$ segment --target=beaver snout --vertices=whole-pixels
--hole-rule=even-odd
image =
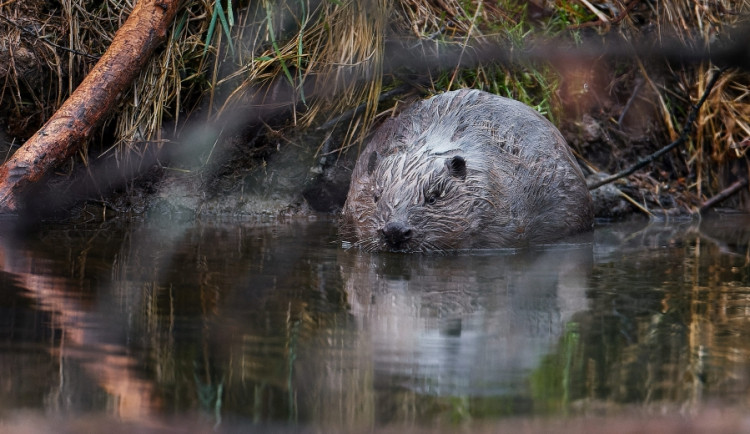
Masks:
[[[385,242],[394,250],[402,250],[408,242],[412,239],[413,233],[412,229],[407,225],[399,221],[393,221],[388,223],[379,231]]]

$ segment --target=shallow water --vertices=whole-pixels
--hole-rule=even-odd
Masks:
[[[362,431],[399,428],[457,430],[519,420],[631,419],[669,414],[688,417],[718,408],[740,416],[750,408],[750,218],[726,217],[695,223],[671,224],[624,223],[598,226],[593,243],[443,256],[372,254],[339,248],[332,221],[257,224],[233,222],[105,224],[96,226],[48,226],[20,229],[7,222],[0,233],[0,428],[42,432],[62,427],[71,431],[244,431],[248,429]],[[750,427],[742,415],[734,426]]]

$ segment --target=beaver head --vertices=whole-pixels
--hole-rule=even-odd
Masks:
[[[368,251],[433,252],[472,248],[516,247],[531,243],[548,242],[566,235],[591,229],[593,221],[591,200],[581,172],[560,133],[545,119],[522,103],[482,92],[466,90],[446,93],[414,105],[378,129],[357,161],[342,217],[341,232],[344,239]]]
[[[411,152],[395,153],[384,158],[377,164],[373,164],[372,185],[368,197],[362,198],[369,206],[362,216],[369,220],[365,226],[368,230],[361,233],[361,244],[365,249],[400,251],[432,251],[458,248],[466,237],[463,233],[471,229],[471,219],[466,216],[467,211],[456,205],[471,201],[468,197],[472,195],[471,185],[476,184],[470,177],[467,181],[467,162],[461,154],[452,155],[426,156],[420,148]],[[378,155],[374,152],[369,158],[374,161]]]
[[[509,214],[505,204],[497,199],[502,196],[503,187],[488,175],[496,173],[482,158],[482,154],[471,146],[458,142],[437,143],[436,137],[421,138],[422,145],[396,147],[387,155],[381,155],[375,149],[367,157],[367,170],[352,181],[358,185],[348,202],[343,230],[348,230],[356,245],[368,251],[435,252],[477,247],[482,247],[480,232],[492,219],[497,220]],[[505,244],[515,244],[510,238]]]

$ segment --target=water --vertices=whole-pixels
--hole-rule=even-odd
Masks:
[[[403,428],[449,431],[483,427],[487,430],[538,421],[541,432],[557,421],[610,421],[621,426],[668,415],[730,429],[750,427],[744,414],[750,405],[750,218],[726,217],[698,223],[670,224],[624,223],[597,227],[593,243],[443,256],[372,254],[339,248],[332,221],[256,224],[232,222],[102,224],[95,226],[46,226],[22,229],[5,222],[0,237],[0,431],[37,432],[65,429],[71,432],[117,432],[296,431],[362,431]]]

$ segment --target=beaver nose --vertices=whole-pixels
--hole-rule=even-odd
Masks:
[[[395,249],[400,249],[412,238],[413,232],[411,228],[402,222],[396,221],[394,222],[388,222],[381,230],[381,234],[388,245]]]

